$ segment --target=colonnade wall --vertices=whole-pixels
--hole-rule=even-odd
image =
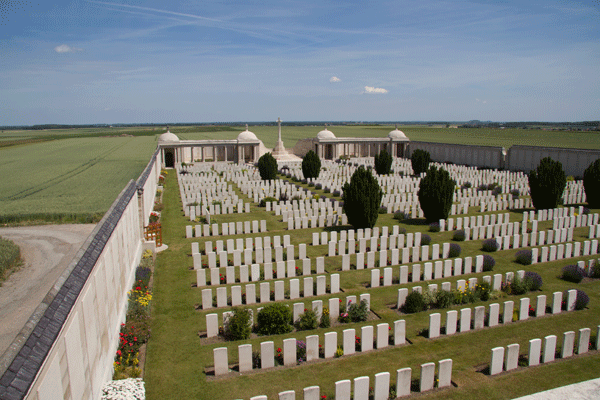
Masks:
[[[120,324],[124,322],[128,303],[128,292],[132,285],[144,246],[142,226],[146,223],[152,210],[160,168],[159,151],[156,151],[138,181],[130,181],[95,228],[75,257],[39,306],[2,359],[3,363],[0,367],[0,398],[43,400],[74,399],[99,399],[103,385],[112,378],[114,357],[119,341]]]

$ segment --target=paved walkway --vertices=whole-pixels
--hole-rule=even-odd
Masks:
[[[600,399],[600,378],[591,380],[575,384],[565,386],[549,390],[518,398],[513,400],[583,400]]]
[[[0,287],[0,356],[5,352],[59,277],[70,263],[95,226],[94,224],[74,224],[72,225],[56,225],[21,227],[0,228],[0,237],[11,240],[19,245],[24,263],[20,269],[12,274]]]

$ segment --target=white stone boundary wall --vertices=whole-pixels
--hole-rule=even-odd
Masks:
[[[582,177],[585,169],[592,163],[600,158],[600,150],[575,149],[514,145],[509,148],[507,153],[506,168],[512,171],[523,171],[528,172],[531,170],[536,169],[542,159],[546,157],[550,157],[555,161],[561,162],[566,175],[571,175],[577,177]]]
[[[138,187],[138,196],[142,196],[142,206],[140,206],[140,213],[142,216],[142,221],[144,226],[148,226],[150,214],[153,210],[157,191],[159,178],[161,172],[160,163],[156,160],[159,153],[157,149],[151,158],[147,166],[138,179],[136,183]]]
[[[470,165],[499,169],[504,168],[506,150],[502,147],[451,144],[427,142],[411,141],[409,145],[409,152],[407,155],[408,159],[416,149],[421,149],[430,153],[432,161],[441,162],[450,162],[455,164]]]
[[[491,359],[489,369],[489,375],[497,375],[503,372],[511,371],[518,368],[519,354],[520,347],[519,344],[512,344],[505,347],[498,347],[491,349]],[[557,346],[557,335],[547,335],[543,340],[538,338],[529,340],[528,357],[528,366],[530,367],[555,361]],[[578,334],[577,346],[575,342],[576,331],[570,331],[564,332],[560,354],[560,359],[565,359],[571,357],[576,354],[579,355],[587,353],[589,349],[591,330],[590,328],[580,328]],[[600,349],[600,324],[597,328],[596,342],[594,343],[596,349]]]
[[[353,386],[351,380],[343,380],[335,382],[335,400],[369,400],[369,395],[370,389],[372,386],[375,400],[388,400],[390,392],[390,384],[391,374],[388,372],[382,372],[374,375],[374,384],[370,386],[370,376],[362,376],[353,379]],[[452,359],[439,360],[437,371],[439,378],[436,384],[435,379],[436,364],[433,362],[425,363],[420,366],[421,373],[419,387],[419,392],[425,392],[436,388],[440,389],[452,386],[452,369],[453,363]],[[411,383],[412,369],[408,367],[397,370],[396,391],[397,397],[403,397],[411,395]],[[303,388],[303,400],[320,400],[320,386],[312,386]],[[295,391],[291,390],[278,393],[278,400],[295,400],[296,396]],[[250,400],[268,400],[266,395],[250,397]]]
[[[59,335],[54,341],[54,345],[29,392],[28,398],[40,400],[68,398],[67,393],[74,399],[96,399],[100,397],[100,391],[104,383],[112,379],[114,356],[118,346],[120,323],[124,322],[127,306],[127,294],[135,278],[135,270],[140,261],[142,250],[142,239],[139,223],[138,197],[134,194],[123,211],[93,268],[67,318]]]

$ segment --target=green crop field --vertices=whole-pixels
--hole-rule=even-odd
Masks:
[[[147,164],[151,155],[156,147],[156,140],[154,136],[136,137],[86,138],[55,140],[46,142],[7,147],[0,150],[0,216],[36,214],[53,214],[72,213],[79,214],[104,213],[130,179],[137,179]]]

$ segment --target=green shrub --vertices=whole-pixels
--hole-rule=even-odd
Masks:
[[[360,303],[351,303],[348,308],[348,316],[352,322],[362,322],[367,320],[369,310],[367,306],[367,302],[365,300],[361,300]]]
[[[445,308],[449,308],[454,302],[454,295],[455,294],[450,291],[442,290],[437,290],[439,291],[435,291],[435,304],[436,308],[444,309]]]
[[[542,278],[538,273],[530,271],[526,271],[524,275],[524,279],[523,279],[526,283],[530,291],[536,291],[540,290],[543,284],[543,282]]]
[[[487,282],[483,281],[482,283],[476,285],[475,290],[475,296],[482,301],[487,301],[490,299],[491,285]]]
[[[586,200],[590,208],[600,208],[600,158],[594,162],[590,164],[584,172],[583,179],[583,183],[586,196]]]
[[[405,303],[401,308],[404,313],[416,313],[425,310],[425,303],[422,294],[416,291],[412,291],[406,298]]]
[[[277,200],[276,198],[272,197],[266,197],[262,199],[261,200],[259,204],[260,207],[266,207],[266,203],[269,202],[276,202]]]
[[[561,278],[564,280],[575,283],[578,283],[582,281],[585,275],[585,271],[577,265],[568,265],[564,267],[563,266]]]
[[[313,178],[313,179],[318,177],[320,172],[321,166],[321,162],[319,157],[314,151],[310,150],[304,157],[302,163],[302,169],[303,175],[306,179]]]
[[[428,245],[431,243],[431,238],[430,236],[426,234],[422,234],[421,237],[421,243],[419,244],[423,245],[421,246]],[[404,233],[406,232],[402,232],[400,233]]]
[[[374,155],[374,163],[375,169],[378,175],[387,175],[390,173],[393,160],[392,155],[385,150],[383,150],[379,154]]]
[[[429,232],[434,232],[434,233],[442,231],[441,230],[441,226],[440,228],[439,222],[433,222],[429,224]]]
[[[340,315],[338,319],[341,323],[354,322],[361,322],[367,320],[369,310],[367,306],[367,301],[363,300],[359,303],[350,303],[347,307],[343,303],[340,308]]]
[[[267,153],[259,158],[257,166],[262,180],[272,180],[276,178],[277,172],[277,162],[271,153]]]
[[[450,177],[450,175],[446,170],[432,166],[427,172],[426,176],[420,180],[418,194],[419,202],[428,223],[436,222],[442,219],[446,219],[450,212],[452,206],[455,183]]]
[[[310,330],[318,328],[319,322],[316,314],[313,310],[305,309],[303,314],[300,315],[298,320],[294,324],[297,330],[301,331],[302,330]]]
[[[525,280],[520,278],[518,274],[515,274],[511,282],[505,285],[502,290],[508,294],[519,295],[526,294],[529,290],[529,283]]]
[[[258,313],[257,320],[257,333],[264,335],[268,335],[281,334],[291,332],[293,328],[291,324],[292,318],[292,313],[289,307],[279,303],[274,303],[266,306]]]
[[[600,278],[600,264],[596,263],[591,268],[590,277],[596,279]]]
[[[227,318],[227,319],[224,323],[223,335],[226,340],[234,341],[235,340],[244,340],[249,338],[251,333],[251,314],[248,308],[233,308],[233,314]]]
[[[522,249],[524,250],[519,250],[516,254],[516,262],[523,265],[531,265],[533,261],[532,257],[533,257],[532,251],[529,249]]]
[[[528,174],[531,198],[533,204],[536,209],[549,209],[556,208],[560,202],[566,183],[566,177],[561,162],[552,160],[549,156],[541,160],[537,168]]]
[[[465,241],[466,239],[466,232],[463,230],[458,230],[454,232],[453,236],[453,240],[456,241]]]
[[[491,256],[487,254],[483,256],[483,266],[482,270],[485,272],[487,272],[492,271],[494,266],[495,266],[495,259]]]
[[[449,250],[448,257],[453,258],[459,257],[461,253],[461,246],[455,243],[451,243],[449,247]]]
[[[416,149],[411,155],[411,163],[414,174],[417,175],[427,171],[430,163],[431,159],[429,152],[420,149]]]
[[[494,252],[498,250],[499,246],[497,240],[493,238],[491,238],[485,240],[482,245],[482,250],[489,252]]]
[[[575,310],[581,310],[587,307],[587,306],[589,302],[589,297],[584,291],[577,289],[577,293],[575,305]],[[565,298],[564,294],[562,298]]]
[[[399,211],[395,213],[394,214],[393,218],[399,221],[402,221],[408,219],[408,215],[404,212],[403,211]]]
[[[343,212],[347,215],[349,223],[356,229],[372,228],[378,220],[378,213],[382,197],[382,192],[377,181],[370,172],[361,166],[353,174],[349,183],[345,183],[343,187]]]

